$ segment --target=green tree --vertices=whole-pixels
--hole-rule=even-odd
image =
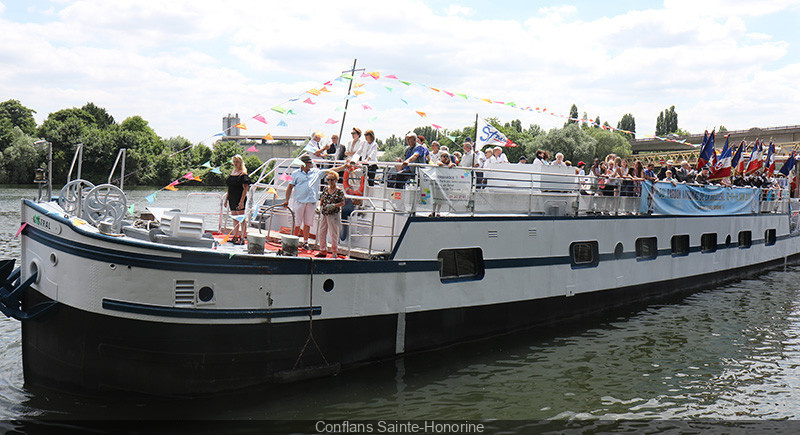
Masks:
[[[53,175],[54,183],[66,182],[66,178],[77,144],[82,143],[89,126],[93,121],[93,117],[81,109],[73,108],[56,111],[49,114],[38,130],[38,136],[50,142],[53,149]]]
[[[573,104],[570,109],[569,116],[567,121],[564,126],[568,126],[568,125],[577,123],[579,121],[577,121],[579,114],[577,106]]]
[[[729,131],[724,125],[721,125],[717,128],[717,132],[723,134],[728,132]]]
[[[536,149],[543,149],[549,151],[552,157],[558,152],[564,154],[565,160],[569,160],[575,163],[579,161],[589,161],[595,155],[597,142],[589,132],[593,130],[586,130],[574,124],[560,129],[552,129],[547,134],[536,137],[532,146],[527,149],[532,156]]]
[[[105,108],[98,107],[93,102],[89,102],[80,109],[86,112],[92,116],[94,125],[100,128],[106,128],[110,126],[115,124],[114,118],[107,112]]]
[[[674,133],[678,131],[678,117],[674,105],[669,108],[659,113],[657,119],[655,136],[665,136],[671,133]]]
[[[37,167],[43,166],[46,158],[46,150],[42,147],[37,148],[33,145],[34,139],[23,132],[21,128],[15,126],[11,132],[11,138],[10,145],[0,152],[0,184],[28,184],[32,182],[34,177],[34,172]]]
[[[617,129],[625,130],[626,131],[635,132],[636,128],[635,119],[633,115],[628,113],[623,115],[617,125]],[[635,138],[635,134],[625,133],[618,131],[617,133],[625,137],[630,140]]]
[[[24,106],[17,100],[11,99],[0,103],[0,119],[9,119],[11,127],[19,127],[22,132],[30,136],[34,136],[36,132],[36,124],[32,114],[37,112]]]
[[[596,141],[596,145],[593,157],[604,159],[607,155],[612,153],[623,158],[630,156],[632,153],[632,148],[628,140],[623,136],[607,130],[601,129],[590,129],[586,132]]]

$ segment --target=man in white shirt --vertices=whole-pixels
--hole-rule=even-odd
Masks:
[[[472,142],[468,140],[463,143],[463,147],[464,153],[461,159],[460,166],[465,167],[472,168],[479,167],[479,161],[475,153],[472,148]]]
[[[303,150],[304,153],[311,155],[313,159],[320,159],[324,158],[327,154],[327,147],[321,145],[320,141],[322,136],[320,132],[315,132],[312,136],[311,140],[307,143]]]

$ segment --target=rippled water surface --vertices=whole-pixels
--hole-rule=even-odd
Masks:
[[[27,388],[23,384],[19,323],[0,316],[0,419],[138,419],[142,418],[221,419],[519,419],[634,419],[649,418],[800,419],[800,268],[790,268],[700,293],[671,304],[655,305],[584,325],[544,331],[529,331],[344,371],[339,376],[235,396],[189,401],[121,400],[107,401]],[[34,197],[34,189],[0,187],[0,256],[19,258],[19,240],[13,237],[20,224],[20,197]],[[186,206],[186,191],[160,193],[158,206]],[[128,196],[140,207],[149,190],[133,190]]]

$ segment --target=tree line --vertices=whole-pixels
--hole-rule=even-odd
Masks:
[[[245,154],[242,146],[234,142],[224,142],[216,145],[213,150],[201,143],[195,144],[180,136],[162,139],[141,116],[132,116],[118,123],[105,109],[90,102],[79,108],[67,108],[49,114],[42,124],[37,126],[33,116],[35,111],[12,99],[0,103],[0,184],[32,184],[35,169],[46,167],[47,151],[45,146],[38,146],[33,143],[41,139],[51,143],[53,152],[53,180],[57,185],[65,182],[74,153],[78,144],[84,144],[82,178],[97,183],[106,182],[120,148],[127,148],[126,172],[132,174],[124,180],[127,185],[165,185],[208,162],[214,167],[229,165],[231,157],[236,154]],[[226,176],[208,172],[202,176],[204,185],[223,185]],[[247,155],[244,160],[247,167],[254,170],[262,162],[253,155]],[[120,177],[118,171],[114,178]],[[188,147],[184,152],[176,153]]]

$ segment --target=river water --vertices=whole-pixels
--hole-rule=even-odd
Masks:
[[[26,387],[23,380],[19,322],[0,316],[0,420],[99,419],[221,419],[232,420],[309,419],[313,420],[414,419],[607,420],[630,419],[800,419],[800,268],[790,268],[698,293],[669,304],[653,305],[583,325],[536,332],[524,332],[348,370],[337,376],[240,395],[198,400],[168,401],[135,399],[111,402]],[[20,197],[34,198],[35,189],[0,187],[0,257],[19,258],[19,239],[14,236],[20,224]],[[186,207],[187,189],[160,193],[155,206]],[[150,190],[131,190],[128,197],[141,209]]]

